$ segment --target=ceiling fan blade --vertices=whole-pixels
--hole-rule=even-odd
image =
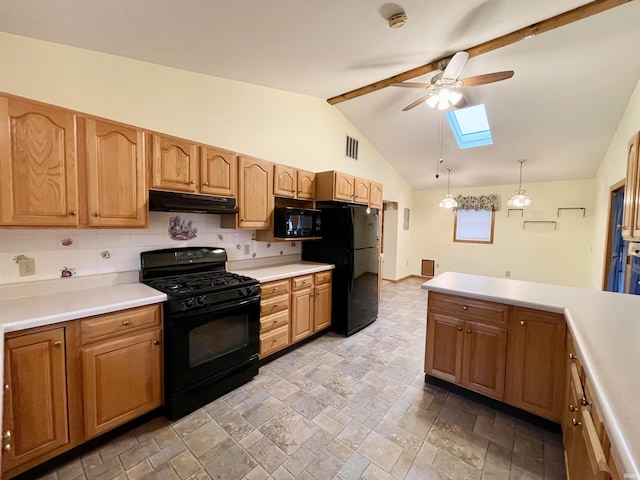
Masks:
[[[431,86],[430,84],[424,83],[407,82],[403,82],[401,83],[392,83],[391,86],[410,88],[427,88]]]
[[[463,84],[463,88],[466,87],[472,87],[499,81],[511,78],[514,74],[514,71],[503,71],[501,72],[497,72],[475,76],[466,78],[462,80]]]
[[[462,72],[463,69],[469,57],[468,53],[464,51],[458,52],[452,57],[444,71],[442,77],[444,79],[456,80]]]
[[[419,105],[424,102],[431,96],[432,96],[432,93],[428,93],[428,94],[421,97],[415,101],[405,107],[402,111],[407,111]]]

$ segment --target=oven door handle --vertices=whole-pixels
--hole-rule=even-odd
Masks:
[[[213,313],[218,313],[226,311],[239,309],[255,303],[259,303],[260,299],[259,295],[248,297],[240,301],[232,300],[234,301],[223,303],[225,304],[211,306],[206,308],[190,310],[175,313],[171,314],[174,319],[182,318],[189,316]]]

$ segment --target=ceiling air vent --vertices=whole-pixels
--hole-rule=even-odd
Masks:
[[[357,160],[358,158],[358,147],[359,141],[347,135],[346,138],[346,146],[345,155],[350,158]]]

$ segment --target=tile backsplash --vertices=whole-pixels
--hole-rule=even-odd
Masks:
[[[296,254],[301,254],[301,242],[279,242],[269,243],[252,240],[255,231],[220,228],[220,215],[162,212],[149,212],[148,229],[0,229],[0,284],[59,278],[64,274],[80,276],[139,270],[139,255],[141,251],[164,248],[194,246],[213,246],[225,248],[230,261]],[[177,222],[174,217],[180,217],[179,225],[186,231],[195,231],[195,238],[175,241],[169,231],[173,226],[173,237],[181,237],[175,234]],[[35,275],[20,276],[20,261],[25,258],[34,259]],[[184,239],[192,235],[183,235]]]

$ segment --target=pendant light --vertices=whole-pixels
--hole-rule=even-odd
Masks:
[[[454,198],[450,193],[450,178],[451,168],[447,168],[448,172],[447,193],[443,199],[439,203],[439,207],[445,208],[449,209],[457,207],[457,202]]]
[[[518,190],[515,191],[515,195],[508,200],[507,204],[511,207],[523,207],[528,206],[532,204],[532,199],[525,195],[525,190],[522,189],[522,170],[523,164],[526,160],[522,159],[517,161],[520,163],[520,168],[519,185]]]

